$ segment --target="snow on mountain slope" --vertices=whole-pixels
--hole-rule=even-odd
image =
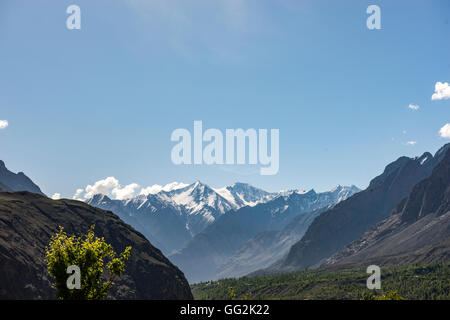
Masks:
[[[270,193],[260,189],[254,187],[248,184],[239,182],[232,185],[233,186],[228,186],[214,190],[229,202],[237,208],[239,208],[248,205],[253,206],[259,203],[267,201],[274,198],[278,193]]]
[[[148,187],[141,190],[140,195],[156,194],[162,191],[164,191],[168,192],[174,190],[180,189],[185,187],[189,185],[188,184],[177,182],[173,182],[163,186],[156,184]]]
[[[320,209],[327,209],[335,205],[341,198],[359,191],[355,186],[345,187],[338,186],[332,191],[317,193],[313,190],[306,192],[293,191],[276,197],[269,201],[252,206],[245,206],[235,211],[231,211],[217,219],[215,223],[210,225],[192,239],[182,250],[170,255],[170,259],[182,269],[189,281],[194,282],[216,279],[217,275],[224,271],[221,267],[231,257],[249,240],[262,232],[269,231],[279,231],[286,227],[295,217]],[[248,258],[242,259],[238,258],[233,262],[233,266],[245,264],[248,271],[252,270],[260,259],[266,247],[259,245],[257,252],[250,258],[249,249],[244,255]],[[279,238],[270,238],[266,243],[276,243],[267,251],[270,256],[274,251],[281,249],[275,245]],[[234,268],[230,265],[226,265],[229,272]],[[310,223],[312,219],[307,219],[302,225]],[[265,262],[271,262],[270,257],[266,257]],[[283,248],[288,250],[289,246]]]
[[[218,192],[204,183],[198,181],[189,185],[178,182],[171,183],[164,186],[155,185],[146,189],[139,195],[133,198],[122,200],[113,200],[103,195],[96,195],[85,202],[89,204],[114,212],[148,237],[161,244],[161,248],[165,253],[169,253],[177,249],[181,249],[191,238],[211,224],[220,216],[231,210],[236,210],[245,205],[253,205],[270,199],[274,195],[246,184],[237,183],[229,187],[221,188],[222,192]]]
[[[139,195],[133,198],[121,200],[113,200],[107,196],[98,194],[87,200],[88,204],[116,213],[125,221],[130,224],[158,245],[164,253],[169,254],[184,247],[193,237],[215,222],[221,216],[229,212],[237,210],[245,206],[251,206],[268,201],[277,197],[279,193],[270,193],[244,183],[236,183],[231,186],[216,189],[197,181],[189,185],[178,182],[171,183],[164,186],[154,185],[148,188]],[[310,205],[314,207],[337,202],[331,197],[338,197],[347,189],[340,187],[338,191],[322,194],[318,197],[312,189]],[[325,204],[313,204],[314,201],[323,201]]]

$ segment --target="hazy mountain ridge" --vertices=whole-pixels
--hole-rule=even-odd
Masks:
[[[0,192],[12,192],[15,190],[13,190],[0,182]]]
[[[92,198],[87,200],[86,203],[98,208],[111,211],[118,215],[124,221],[132,226],[137,230],[144,234],[146,238],[153,243],[165,253],[170,252],[183,245],[192,237],[186,227],[186,222],[182,217],[179,208],[168,202],[161,199],[156,195],[150,194],[146,196],[138,196],[137,198],[126,200],[112,200],[107,196],[98,194]]]
[[[281,259],[265,270],[261,270],[257,274],[291,271],[318,265],[323,261],[359,237],[372,227],[386,218],[397,203],[409,194],[417,183],[429,177],[433,169],[442,158],[449,145],[445,145],[433,156],[427,152],[421,156],[415,158],[401,157],[387,166],[382,174],[372,180],[368,188],[341,202],[331,209],[321,214],[314,220],[301,240],[292,246],[286,258]]]
[[[220,189],[215,189],[197,181],[192,184],[172,190],[161,190],[153,194],[141,195],[131,199],[123,200],[113,200],[103,195],[96,195],[85,202],[94,206],[117,213],[122,219],[133,226],[168,254],[183,247],[194,236],[216,221],[217,218],[229,211],[238,209],[243,206],[256,204],[270,199],[276,195],[243,183],[239,183]]]
[[[418,183],[413,189],[409,196],[399,202],[389,217],[364,234],[359,238],[325,261],[324,266],[354,265],[368,262],[381,264],[410,263],[419,263],[435,261],[445,261],[450,260],[450,149],[446,149],[446,154],[434,169],[430,177]]]
[[[278,231],[284,228],[298,215],[333,205],[340,199],[360,190],[353,186],[351,187],[339,187],[330,192],[317,193],[313,190],[306,192],[293,191],[252,207],[246,206],[238,210],[229,212],[221,217],[202,232],[198,234],[181,250],[168,257],[184,271],[189,281],[194,282],[213,279],[221,272],[219,268],[247,241],[261,232]]]
[[[241,277],[258,270],[263,266],[269,266],[285,256],[288,252],[292,245],[302,238],[308,227],[319,214],[328,209],[328,207],[301,214],[296,217],[285,227],[281,230],[264,231],[259,233],[255,236],[247,241],[228,259],[219,267],[215,279]]]
[[[39,187],[29,178],[22,172],[16,174],[12,172],[7,169],[4,162],[0,159],[0,192],[5,191],[27,191],[39,194],[44,195]]]

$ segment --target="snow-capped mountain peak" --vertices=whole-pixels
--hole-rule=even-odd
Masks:
[[[140,195],[142,195],[146,196],[149,194],[156,194],[162,191],[168,192],[174,190],[180,189],[185,187],[189,185],[184,183],[178,182],[173,182],[167,184],[163,186],[156,184],[153,185],[148,187],[141,190]]]
[[[218,189],[213,189],[220,195],[231,203],[235,208],[239,208],[245,206],[253,206],[259,203],[267,201],[273,198],[278,194],[274,193],[270,193],[260,189],[252,186],[246,183],[237,182],[230,186],[223,187]]]
[[[199,205],[199,204],[211,206],[215,206],[218,202],[227,200],[221,198],[214,190],[207,185],[200,182],[201,181],[196,181],[196,182],[183,188],[173,190],[169,192],[163,192],[166,196],[170,198],[176,204],[185,206],[190,207],[195,207]]]
[[[327,192],[318,194],[312,189],[306,192],[293,191],[288,194],[270,193],[245,183],[236,183],[232,185],[220,188],[213,188],[199,181],[190,184],[186,184],[177,182],[168,184],[147,194],[143,193],[133,198],[122,200],[112,200],[107,195],[97,194],[86,201],[90,204],[114,212],[147,236],[155,239],[163,245],[165,251],[169,252],[180,249],[194,236],[216,221],[220,216],[247,206],[252,207],[261,203],[272,202],[273,210],[272,215],[281,215],[288,211],[291,205],[306,212],[321,207],[325,207],[334,204],[352,193],[351,187],[339,187]]]

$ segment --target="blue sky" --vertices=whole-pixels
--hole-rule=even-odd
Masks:
[[[446,0],[420,1],[279,1],[209,0],[175,1],[113,0],[31,1],[5,0],[0,2],[0,120],[8,120],[8,126],[0,130],[0,157],[12,171],[25,171],[49,196],[56,192],[70,198],[76,190],[112,175],[123,185],[136,183],[142,186],[180,181],[188,183],[198,180],[218,187],[238,181],[247,182],[271,191],[294,188],[326,190],[338,184],[363,187],[389,163],[402,155],[415,156],[427,151],[434,152],[449,140],[439,136],[439,130],[450,121],[450,99],[432,100],[436,82],[450,82],[450,2]],[[224,130],[230,128],[276,128],[280,130],[280,167],[277,176],[260,176],[258,166],[175,166],[170,159],[172,131],[177,128],[193,129],[193,120],[203,120],[203,127]],[[67,30],[66,25],[66,9],[71,3],[81,7],[81,30]],[[368,30],[366,9],[371,3],[381,7],[381,30]],[[419,105],[418,111],[408,108],[409,104]]]

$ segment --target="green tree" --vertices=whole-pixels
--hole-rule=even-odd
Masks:
[[[113,285],[115,280],[122,275],[125,269],[125,264],[130,255],[131,247],[127,247],[118,257],[110,244],[107,244],[104,239],[96,237],[94,233],[94,224],[87,234],[79,237],[73,236],[68,236],[64,231],[63,227],[60,227],[59,232],[52,237],[46,251],[46,261],[49,274],[53,277],[54,281],[53,286],[56,290],[57,298],[64,300],[95,300],[104,299]],[[71,275],[67,273],[67,268],[73,265],[78,266],[80,270],[80,289],[69,289],[67,285],[67,279]]]
[[[232,300],[236,300],[236,294],[234,288],[231,286],[228,287],[228,292],[231,299]]]

